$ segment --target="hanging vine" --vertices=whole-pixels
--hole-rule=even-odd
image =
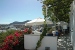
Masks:
[[[39,41],[38,39],[37,45],[35,49],[35,50],[39,50],[38,49],[41,45],[42,40],[44,37],[45,35],[46,37],[47,29],[47,24],[45,24],[44,27],[44,29],[41,35],[40,36]]]

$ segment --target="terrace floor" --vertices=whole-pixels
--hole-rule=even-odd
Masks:
[[[69,35],[64,35],[66,36],[62,36],[58,38],[58,47],[57,45],[58,50],[73,50],[73,47],[71,43],[71,39]]]

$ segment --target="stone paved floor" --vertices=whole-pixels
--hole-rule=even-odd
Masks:
[[[71,45],[71,40],[70,36],[62,36],[58,38],[58,47],[57,45],[58,50],[73,50],[72,43]]]

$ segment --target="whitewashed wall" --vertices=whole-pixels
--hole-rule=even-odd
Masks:
[[[75,0],[74,0],[71,6],[71,10],[70,19],[70,25],[71,29],[70,27],[71,31],[71,33],[70,31],[71,35],[71,39],[73,46],[73,50],[75,50]]]
[[[56,37],[50,36],[45,36],[43,40],[42,39],[41,47],[37,50],[45,50],[45,47],[50,47],[50,50],[57,50],[57,37],[55,36]],[[24,35],[24,48],[27,49],[35,49],[35,48],[40,36],[32,35]]]
[[[75,0],[74,0],[73,9],[73,19],[74,23],[73,30],[74,31],[73,36],[73,46],[74,50],[75,50]]]
[[[73,32],[73,24],[74,26],[73,22],[74,24],[73,17],[73,4],[72,2],[71,7],[70,18],[70,27],[71,39],[72,45],[73,43],[73,36],[72,38]]]

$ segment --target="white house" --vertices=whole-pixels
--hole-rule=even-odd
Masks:
[[[75,0],[74,0],[72,4],[71,3],[71,7],[70,18],[70,29],[71,37],[71,41],[73,46],[73,50],[75,50]]]

